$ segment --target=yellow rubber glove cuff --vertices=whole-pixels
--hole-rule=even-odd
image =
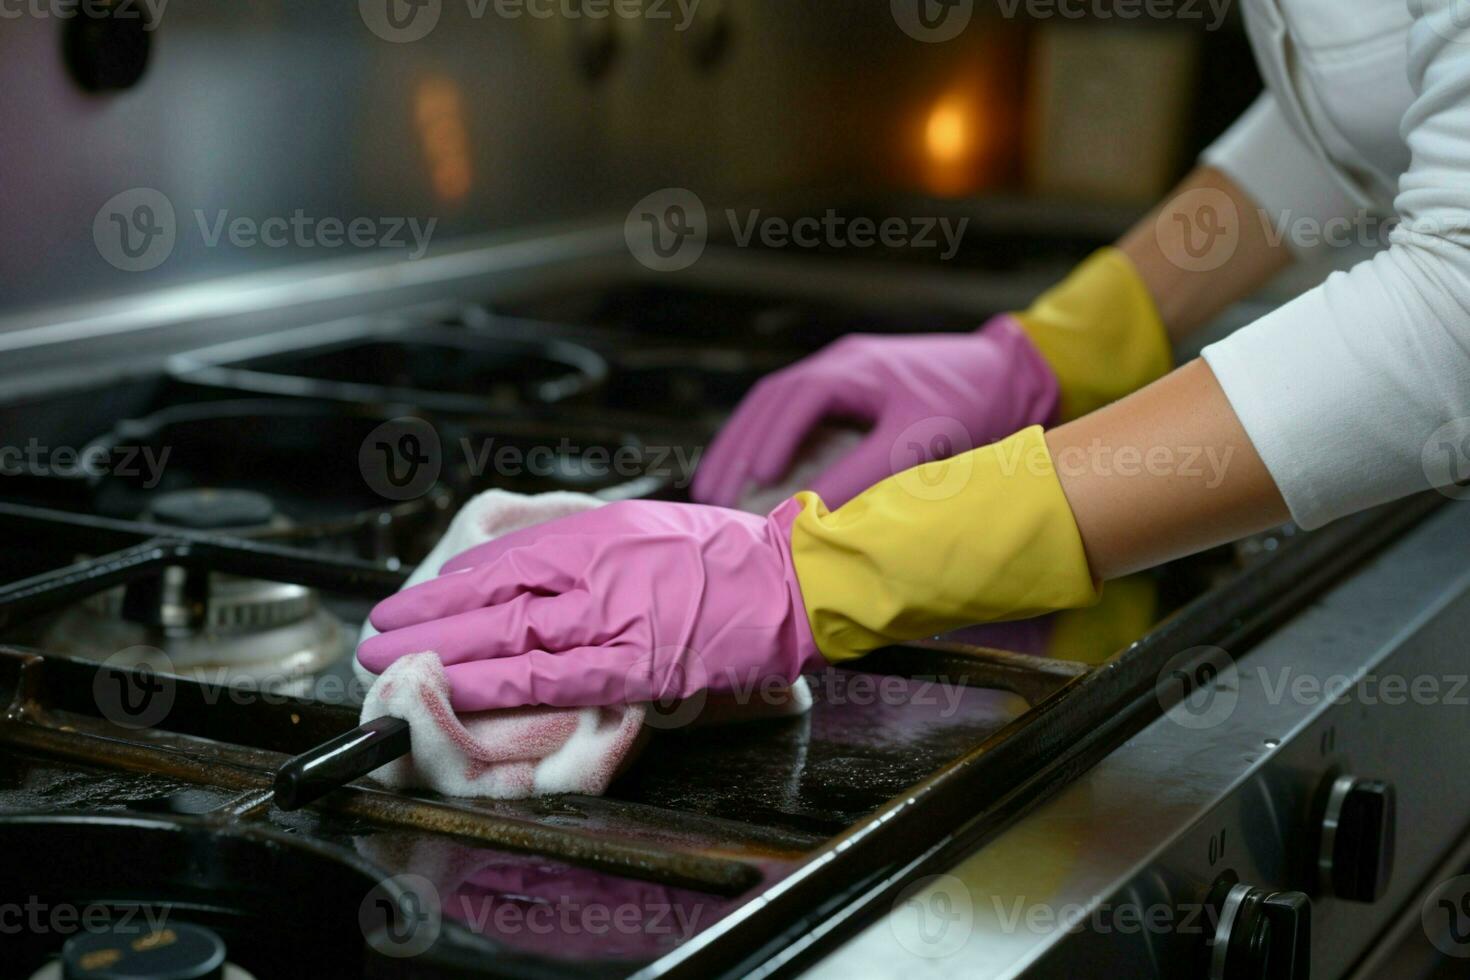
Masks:
[[[1045,652],[1045,656],[1096,665],[1144,636],[1158,620],[1158,587],[1152,577],[1145,573],[1118,579],[1109,583],[1099,602],[1087,608],[1063,611],[1056,616]]]
[[[1093,254],[1061,283],[1042,295],[1028,310],[1015,315],[1030,339],[1053,370],[1060,384],[1062,421],[1081,417],[1160,378],[1172,368],[1172,350],[1156,304],[1128,258],[1116,248],[1105,248]]]
[[[1101,593],[1090,572],[1077,526],[1060,484],[1040,427],[1032,427],[996,444],[910,469],[878,483],[833,512],[811,491],[796,495],[802,506],[791,527],[792,558],[816,646],[829,661],[847,660],[888,644],[927,637],[962,626],[1031,616],[1095,603]]]

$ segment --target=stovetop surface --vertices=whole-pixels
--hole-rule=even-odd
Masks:
[[[671,953],[768,890],[821,864],[841,871],[844,888],[861,888],[885,853],[901,854],[864,829],[920,800],[951,824],[909,813],[905,841],[943,837],[959,817],[914,788],[942,799],[988,747],[1115,649],[1078,650],[1076,664],[1045,661],[1027,628],[938,648],[911,647],[811,677],[816,704],[805,718],[722,727],[661,730],[603,798],[557,797],[510,803],[392,794],[364,782],[298,814],[272,808],[265,790],[279,761],[357,723],[348,656],[365,613],[425,554],[459,501],[488,486],[683,499],[699,446],[755,377],[849,330],[963,329],[979,317],[952,312],[899,317],[814,303],[630,284],[471,309],[454,323],[362,326],[361,334],[309,330],[187,359],[170,375],[60,395],[49,405],[0,410],[8,440],[94,448],[145,447],[177,454],[157,472],[91,472],[44,455],[40,464],[0,480],[0,692],[13,705],[0,733],[0,847],[67,851],[54,867],[27,859],[0,873],[0,891],[110,907],[154,903],[218,929],[229,945],[263,925],[311,947],[294,959],[246,944],[231,956],[263,977],[339,956],[373,971],[394,958],[377,947],[357,908],[387,879],[391,905],[425,882],[443,914],[431,948],[415,952],[414,967],[425,974],[553,972],[592,966],[619,975]],[[223,577],[305,584],[345,639],[326,666],[238,696],[201,668],[170,682],[173,710],[143,727],[121,725],[102,694],[106,645],[63,659],[54,645],[57,621],[108,594],[151,643],[218,644],[208,625]],[[373,433],[408,419],[430,426],[443,447],[435,478],[405,488],[359,452]],[[1177,565],[1146,583],[1160,617],[1239,575],[1235,551]],[[210,500],[160,508],[158,495],[224,487],[264,496],[277,513],[266,524],[212,530]],[[477,405],[477,386],[422,376],[444,335],[508,377]],[[522,470],[477,467],[463,440],[520,448]],[[629,469],[587,477],[588,447],[632,448]],[[589,929],[585,910],[635,908],[628,928]],[[27,938],[27,963],[54,952],[66,936],[47,932]],[[305,881],[281,855],[300,844],[302,869],[343,868]],[[527,475],[524,454],[549,445],[548,464]],[[202,528],[168,523],[203,508]],[[528,925],[532,908],[556,919],[548,929]]]

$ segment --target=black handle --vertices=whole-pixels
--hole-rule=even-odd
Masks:
[[[73,79],[85,90],[95,93],[126,90],[137,84],[146,70],[151,50],[152,35],[158,26],[149,13],[148,4],[126,3],[115,0],[102,0],[90,9],[74,13],[66,22],[63,32],[63,56]]]
[[[1396,795],[1391,783],[1342,775],[1330,784],[1322,825],[1318,859],[1324,886],[1339,898],[1350,901],[1368,903],[1377,901],[1386,892],[1392,876],[1396,831]]]
[[[409,752],[411,747],[409,724],[401,719],[386,716],[378,718],[285,762],[277,772],[274,791],[275,805],[286,811],[295,810]]]
[[[1260,902],[1260,915],[1269,927],[1268,949],[1264,958],[1262,976],[1270,980],[1308,980],[1310,973],[1310,937],[1311,905],[1307,896],[1299,892],[1278,892],[1267,896]]]
[[[1234,872],[1226,872],[1215,884],[1207,901],[1216,924],[1214,937],[1204,950],[1208,965],[1203,974],[1213,980],[1310,980],[1311,902],[1304,893],[1287,891],[1274,892],[1240,883]]]

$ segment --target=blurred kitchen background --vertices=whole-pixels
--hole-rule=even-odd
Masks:
[[[869,0],[609,0],[391,0],[406,31],[383,18],[383,0],[331,5],[274,0],[130,0],[117,6],[142,18],[67,18],[41,13],[5,17],[0,112],[0,329],[32,325],[38,309],[330,259],[404,258],[408,250],[365,256],[361,250],[209,246],[195,227],[195,211],[261,218],[275,214],[436,218],[431,253],[444,254],[488,234],[606,218],[620,223],[634,202],[665,186],[688,188],[707,204],[819,215],[828,207],[881,216],[966,214],[973,220],[956,268],[1006,278],[1019,300],[1139,215],[1252,100],[1260,88],[1235,4],[1180,0],[1162,20],[1134,0],[980,0],[933,8],[966,27],[942,44],[915,39],[889,1]],[[113,195],[138,187],[157,189],[174,204],[180,231],[168,261],[144,273],[115,269],[94,245],[93,220]]]
[[[15,749],[0,775],[0,854],[0,896],[124,894],[238,910],[229,942],[279,977],[303,950],[338,966],[362,955],[361,877],[334,877],[274,844],[269,865],[219,841],[278,832],[363,852],[371,865],[425,874],[451,895],[508,839],[560,883],[560,860],[602,868],[578,895],[617,894],[626,873],[750,903],[667,968],[694,976],[825,955],[918,873],[950,867],[1008,827],[1016,832],[968,868],[988,895],[1153,896],[1199,909],[1220,883],[1227,827],[1244,887],[1303,888],[1296,864],[1337,816],[1305,815],[1321,786],[1403,799],[1395,881],[1379,856],[1394,849],[1393,809],[1354,810],[1370,828],[1334,833],[1365,865],[1313,923],[1317,976],[1339,975],[1370,951],[1420,939],[1420,883],[1464,868],[1468,792],[1452,778],[1467,731],[1453,704],[1361,707],[1259,702],[1209,731],[1152,726],[1152,741],[1129,741],[1167,705],[1148,686],[1191,651],[1244,648],[1281,670],[1365,671],[1389,650],[1400,673],[1451,669],[1464,658],[1460,516],[1410,534],[1426,503],[1304,536],[1288,526],[1142,576],[1124,636],[1091,629],[1055,663],[980,648],[866,662],[859,671],[923,677],[988,664],[955,718],[906,702],[874,715],[819,702],[812,724],[672,741],[608,795],[515,808],[399,797],[311,825],[237,798],[287,758],[352,729],[358,715],[311,685],[347,674],[362,617],[424,557],[459,504],[488,488],[680,499],[694,463],[658,473],[652,450],[696,453],[756,380],[851,331],[966,330],[1030,300],[1144,214],[1261,91],[1236,4],[1221,0],[0,0],[0,452],[0,646],[0,696],[15,704],[0,733]],[[196,676],[222,662],[314,692],[291,707],[182,698],[166,730],[118,733],[86,663],[122,646],[159,649]],[[1052,976],[1112,962],[1177,977],[1201,952],[1188,935],[1058,927],[1054,933],[980,931],[971,948],[1002,970],[1057,951]],[[553,977],[504,954],[649,962],[668,948],[616,949],[456,935],[434,965]],[[734,240],[752,218],[824,220],[828,214],[939,235],[939,244],[858,244],[852,229],[809,246]],[[205,822],[154,850],[5,816],[35,809],[135,818]],[[541,473],[479,467],[459,446],[558,447]],[[1323,272],[1305,264],[1192,342],[1247,322]],[[645,217],[681,236],[696,211],[708,246],[671,257],[635,241]],[[1320,603],[1319,594],[1401,533],[1394,556]],[[116,449],[171,454],[166,473],[123,472]],[[362,826],[377,820],[409,842],[392,861]],[[1019,812],[1068,784],[1074,792],[1041,818]],[[632,449],[631,475],[581,464]],[[832,967],[873,966],[870,943]],[[1071,707],[1030,712],[1066,685]],[[51,956],[55,937],[30,937],[29,957]],[[445,825],[477,847],[439,848]],[[935,225],[966,221],[953,250]],[[1078,776],[1117,749],[1112,774]],[[362,221],[370,241],[342,241]],[[285,245],[260,240],[275,221]]]

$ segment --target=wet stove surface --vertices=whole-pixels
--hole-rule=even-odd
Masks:
[[[209,743],[183,723],[161,733],[109,726],[79,693],[27,689],[26,651],[46,652],[44,630],[59,610],[5,585],[50,574],[45,589],[77,589],[55,570],[149,542],[167,529],[135,528],[115,512],[102,530],[48,524],[46,515],[14,517],[0,547],[0,643],[17,647],[0,657],[0,693],[13,707],[0,726],[0,847],[20,857],[0,868],[0,900],[34,894],[61,901],[164,906],[222,933],[234,959],[263,977],[358,962],[365,954],[358,908],[383,876],[408,876],[427,885],[442,907],[449,953],[416,961],[423,972],[518,973],[521,953],[544,963],[607,964],[612,975],[674,949],[797,868],[828,842],[1025,714],[1028,701],[1006,690],[924,679],[941,671],[830,670],[811,678],[815,707],[803,718],[708,728],[664,718],[640,755],[601,799],[563,796],[510,803],[399,797],[365,785],[336,793],[337,802],[289,814],[271,806],[262,791],[279,761],[355,724],[354,691],[317,684],[298,711],[210,702],[195,719],[208,728]],[[853,319],[798,303],[661,295],[658,288],[629,286],[609,293],[552,297],[513,312],[626,330],[641,309],[656,334],[704,316],[704,351],[746,329],[798,350],[814,347]],[[400,581],[438,510],[408,515],[386,508],[315,543],[304,533],[265,542],[316,551],[312,560],[270,559],[291,572],[315,563],[324,605],[353,637],[369,606]],[[0,506],[17,500],[86,515],[95,485],[0,480]],[[139,401],[135,419],[181,404],[218,402],[241,393],[166,379]],[[630,909],[627,928],[590,928],[586,909]],[[22,963],[54,953],[58,937],[27,937]],[[618,343],[605,344],[612,393],[619,393]],[[129,575],[144,576],[174,559],[144,554]],[[447,499],[482,487],[445,477]],[[298,462],[297,492],[310,497],[310,475]],[[264,926],[280,940],[268,948],[250,938]],[[867,316],[866,329],[898,329],[900,323]],[[97,418],[87,438],[99,437],[116,419]],[[728,409],[744,380],[720,389]],[[353,421],[352,467],[365,421]],[[332,479],[345,486],[348,466],[335,466]],[[345,658],[325,673],[347,678]],[[270,424],[250,430],[268,440]],[[586,404],[566,417],[587,418]],[[413,535],[390,533],[406,522]],[[655,493],[679,496],[665,483]]]
[[[527,801],[470,803],[471,807],[553,826],[736,854],[760,871],[777,877],[791,859],[838,832],[1001,727],[1025,707],[1013,694],[967,689],[954,701],[937,697],[930,708],[869,703],[873,691],[853,674],[814,679],[815,706],[808,717],[780,722],[659,733],[604,799],[561,797]],[[739,897],[613,874],[538,855],[482,846],[445,836],[398,830],[310,810],[289,814],[272,808],[262,815],[265,824],[282,833],[334,845],[393,875],[416,875],[430,881],[446,916],[467,930],[519,950],[556,959],[650,960],[727,915]],[[203,816],[227,806],[239,794],[153,773],[117,772],[7,752],[0,756],[0,810],[128,816]],[[148,900],[177,907],[184,897],[151,870],[127,862],[122,876],[134,891],[145,882]],[[579,918],[593,907],[625,910],[630,926],[608,931],[590,929]],[[242,884],[236,877],[209,881],[207,869],[200,885],[226,907]],[[94,902],[115,887],[99,863],[81,877]],[[246,908],[229,913],[244,924],[264,915]],[[539,908],[546,918],[545,928],[526,925]],[[917,682],[885,677],[913,694]],[[362,895],[343,894],[329,900],[356,903]]]
[[[835,834],[997,731],[1025,711],[1025,702],[1009,692],[944,686],[921,680],[831,670],[810,677],[815,702],[811,713],[799,719],[663,733],[638,764],[612,787],[609,795],[676,810],[738,819],[759,825],[824,836]]]

